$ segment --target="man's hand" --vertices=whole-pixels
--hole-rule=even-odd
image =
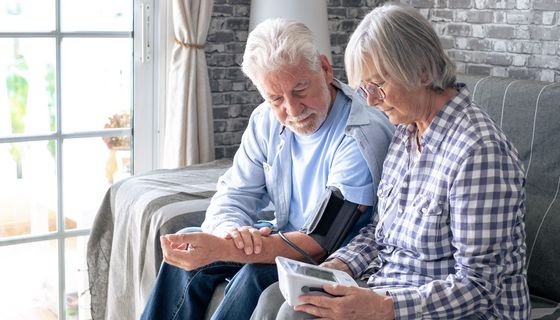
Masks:
[[[345,272],[351,276],[353,278],[353,274],[351,270],[347,265],[347,264],[340,260],[336,258],[334,258],[334,259],[326,261],[320,264],[320,266],[328,268],[333,269],[339,270]]]
[[[224,244],[225,240],[209,233],[199,232],[194,233],[178,234],[170,234],[159,237],[163,253],[163,258],[165,262],[179,268],[189,271],[209,264],[219,260],[223,257],[224,251],[228,249]]]
[[[294,307],[295,311],[302,311],[310,314],[322,319],[346,319],[350,320],[359,319],[367,319],[390,320],[394,319],[394,312],[393,303],[391,297],[379,295],[368,289],[334,284],[336,285],[324,285],[323,289],[328,293],[336,297],[330,297],[315,295],[304,295],[300,296],[300,300],[305,303]]]
[[[262,237],[268,237],[271,233],[271,228],[265,227],[259,229],[249,226],[245,226],[241,227],[237,227],[233,228],[226,234],[225,239],[232,239],[235,244],[237,248],[244,251],[246,255],[257,254],[261,253],[262,247]]]

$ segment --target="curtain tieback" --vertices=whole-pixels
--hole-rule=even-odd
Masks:
[[[187,48],[204,49],[206,46],[206,44],[196,44],[186,43],[181,41],[177,39],[175,39],[175,43],[184,47]]]

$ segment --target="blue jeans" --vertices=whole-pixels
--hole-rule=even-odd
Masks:
[[[217,262],[192,271],[187,271],[170,265],[164,262],[161,267],[147,303],[140,319],[189,319],[198,320],[203,319],[208,305],[216,287],[226,279],[231,279],[225,290],[224,297],[221,303],[213,314],[212,319],[249,319],[258,301],[260,294],[271,284],[278,281],[276,265],[270,264],[242,264],[230,262]],[[189,228],[179,231],[182,233],[200,231],[200,228]]]

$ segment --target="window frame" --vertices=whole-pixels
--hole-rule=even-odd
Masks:
[[[56,112],[57,124],[55,132],[44,134],[20,134],[0,137],[0,144],[52,140],[56,141],[57,199],[57,230],[53,232],[0,238],[0,247],[54,240],[57,240],[58,260],[58,319],[66,319],[65,295],[66,291],[66,271],[65,240],[71,238],[89,236],[92,227],[78,229],[65,229],[64,222],[64,172],[63,167],[64,141],[69,139],[123,135],[130,135],[132,139],[132,163],[131,174],[135,175],[158,168],[160,161],[160,131],[161,121],[159,105],[163,105],[165,98],[167,47],[164,43],[168,37],[168,26],[163,23],[168,14],[168,7],[166,1],[150,0],[132,0],[133,10],[133,30],[129,32],[61,32],[60,0],[53,0],[55,4],[55,30],[50,32],[0,32],[0,38],[46,38],[55,39],[56,44],[55,53]],[[62,112],[61,101],[61,39],[73,37],[88,38],[108,37],[133,38],[133,99],[133,113],[131,127],[127,129],[107,129],[78,132],[62,132],[61,127]],[[147,40],[149,40],[151,59],[145,60],[138,53],[146,49]],[[142,9],[149,5],[152,9],[149,17]],[[146,20],[150,20],[150,25],[146,28]]]

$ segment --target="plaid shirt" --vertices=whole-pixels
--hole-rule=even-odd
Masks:
[[[384,163],[382,180],[378,188],[378,213],[373,220],[350,244],[330,256],[345,261],[355,275],[368,280],[368,285],[376,290],[385,288],[393,299],[396,319],[419,319],[424,318],[457,319],[480,311],[490,319],[528,319],[530,308],[525,266],[526,252],[524,216],[525,212],[524,170],[516,150],[500,129],[485,112],[471,102],[465,84],[459,84],[457,95],[441,109],[421,138],[422,151],[416,161],[411,161],[411,147],[416,148],[415,127],[402,125],[397,128]],[[393,211],[395,216],[385,219]]]

